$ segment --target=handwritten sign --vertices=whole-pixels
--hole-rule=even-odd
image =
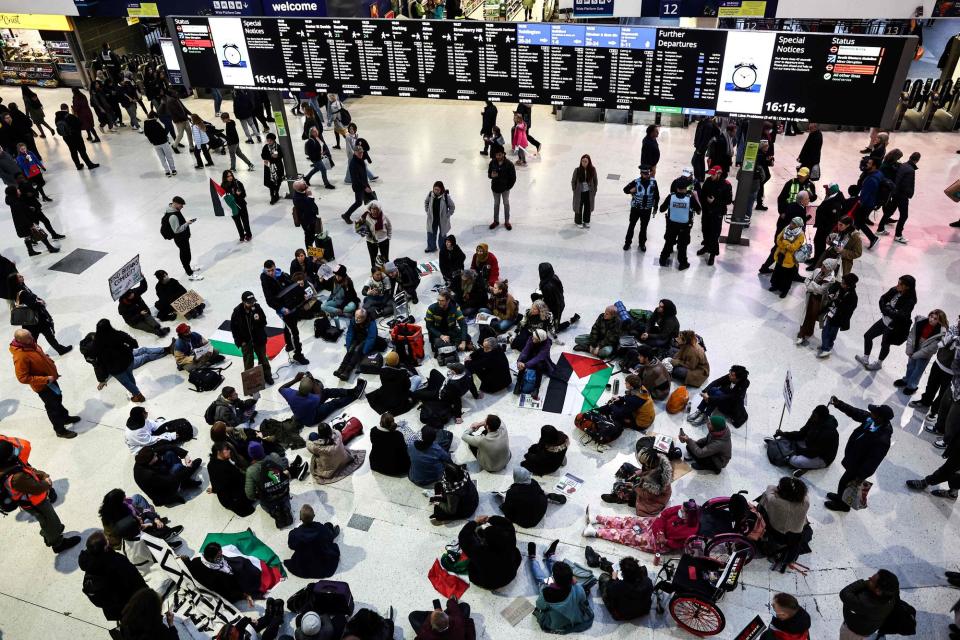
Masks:
[[[241,374],[242,390],[244,395],[249,396],[266,388],[263,366],[258,364],[251,368],[243,371]]]
[[[192,290],[188,290],[185,294],[173,301],[171,305],[176,311],[182,315],[185,315],[200,305],[204,302],[203,298],[196,292]]]
[[[324,248],[320,247],[311,246],[306,248],[307,256],[317,259],[323,259],[325,252]]]
[[[139,253],[111,276],[108,281],[112,298],[115,302],[126,293],[138,285],[143,278],[141,270]]]

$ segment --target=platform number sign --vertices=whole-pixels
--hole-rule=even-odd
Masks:
[[[783,393],[785,406],[787,411],[791,413],[792,407],[792,403],[794,395],[794,389],[791,372],[788,368],[784,381]]]
[[[676,17],[680,16],[680,1],[678,0],[670,1],[672,0],[662,0],[660,15],[662,17]]]

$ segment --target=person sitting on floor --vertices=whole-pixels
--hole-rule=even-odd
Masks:
[[[444,424],[452,416],[457,424],[462,424],[463,407],[462,405],[463,397],[469,392],[475,400],[482,397],[476,387],[473,376],[466,374],[466,367],[457,361],[447,365],[448,374],[444,377],[442,373],[434,368],[429,375],[427,384],[414,394],[415,398],[424,401],[424,405],[430,405],[435,403],[445,416],[441,420]],[[442,426],[442,423],[433,426]]]
[[[106,493],[103,499],[98,513],[106,538],[114,548],[120,548],[124,539],[132,540],[139,539],[140,532],[166,540],[172,549],[181,546],[181,541],[174,540],[182,531],[184,527],[179,525],[169,525],[156,513],[156,509],[143,496],[136,494],[128,497],[122,489],[116,488]]]
[[[474,586],[490,590],[500,589],[513,581],[522,560],[521,554],[517,547],[516,532],[512,522],[501,516],[480,516],[466,523],[459,533],[458,540],[461,550],[470,560],[468,567],[469,582]]]
[[[640,345],[637,352],[637,359],[630,371],[638,376],[643,387],[647,389],[654,400],[665,400],[669,395],[671,387],[671,374],[666,367],[656,356],[653,348],[646,345]]]
[[[641,565],[634,557],[624,557],[619,561],[620,572],[616,571],[611,562],[595,553],[591,547],[587,546],[586,551],[588,567],[600,567],[603,572],[600,576],[598,590],[604,604],[613,619],[619,621],[631,620],[648,615],[651,607],[654,585],[648,576],[646,567]]]
[[[394,300],[390,292],[392,288],[390,279],[382,268],[376,267],[371,270],[371,276],[361,289],[361,293],[364,297],[361,306],[368,311],[372,311],[378,317],[391,316],[394,312]]]
[[[505,468],[511,458],[508,435],[498,416],[489,413],[484,420],[474,423],[462,434],[462,438],[476,457],[481,470],[492,472],[498,472]],[[480,434],[474,433],[481,429]]]
[[[646,323],[645,329],[639,337],[639,341],[651,347],[660,349],[668,347],[679,332],[680,326],[677,317],[677,309],[674,303],[668,299],[662,299]]]
[[[137,286],[123,294],[118,301],[118,312],[127,324],[133,328],[163,337],[170,333],[170,328],[161,326],[157,320],[151,314],[141,295],[148,289],[146,279],[142,279]]]
[[[395,416],[404,414],[416,405],[410,394],[422,383],[422,377],[412,373],[406,368],[401,366],[399,354],[395,351],[389,351],[384,358],[384,364],[379,373],[381,387],[365,395],[371,409],[380,414],[388,412]],[[359,384],[366,381],[357,380]]]
[[[324,484],[337,481],[350,475],[360,467],[365,459],[367,453],[362,450],[350,450],[344,445],[340,431],[332,428],[329,424],[322,422],[318,425],[316,432],[310,434],[306,447],[311,456],[310,465],[310,472],[317,484]]]
[[[636,456],[641,467],[635,471],[631,464],[623,475],[619,470],[617,476],[625,475],[628,476],[615,482],[611,494],[602,494],[601,498],[604,502],[618,504],[627,504],[635,507],[636,516],[656,516],[667,506],[672,495],[673,470],[671,462],[666,455],[650,447],[645,447],[638,450]]]
[[[532,302],[531,306],[520,321],[518,327],[515,337],[511,342],[511,348],[519,351],[525,346],[532,332],[538,329],[543,329],[549,334],[555,336],[554,331],[556,323],[554,322],[552,314],[546,302],[542,298],[538,298]]]
[[[712,415],[714,411],[718,411],[728,418],[734,426],[738,428],[744,424],[748,417],[745,407],[746,395],[750,382],[748,377],[749,373],[746,368],[740,365],[733,365],[730,369],[728,374],[711,382],[700,394],[702,400],[697,409],[686,418],[691,424],[698,425],[703,423]]]
[[[476,640],[476,632],[474,622],[470,617],[470,605],[459,601],[454,595],[448,599],[445,611],[438,607],[431,611],[414,611],[409,614],[408,620],[415,632],[415,640]],[[344,636],[344,640],[352,640],[353,636]],[[358,636],[354,640],[361,640]]]
[[[544,425],[541,429],[540,438],[537,443],[532,444],[525,454],[521,466],[527,469],[534,475],[548,475],[559,469],[565,462],[565,458],[569,442],[569,437],[551,425]]]
[[[251,516],[255,509],[254,505],[246,496],[244,492],[245,479],[244,470],[237,465],[233,459],[233,448],[226,442],[217,442],[212,445],[210,457],[208,463],[208,475],[211,483],[206,492],[215,495],[222,506],[241,517]]]
[[[598,316],[591,329],[590,333],[576,336],[575,341],[574,351],[587,351],[592,355],[604,360],[609,358],[619,349],[619,341],[622,334],[622,323],[615,306],[610,305],[605,308],[603,313]]]
[[[210,542],[203,548],[202,555],[189,559],[186,564],[193,578],[202,586],[212,591],[231,603],[243,601],[250,607],[254,607],[254,599],[260,599],[264,596],[260,590],[260,571],[244,557],[224,556],[220,543]]]
[[[591,603],[583,585],[574,578],[574,566],[567,561],[554,561],[553,554],[555,546],[551,545],[544,554],[544,568],[535,558],[535,543],[530,542],[528,546],[531,572],[539,593],[533,614],[542,630],[552,634],[582,633],[591,627],[594,619]],[[590,572],[586,571],[590,575],[586,584],[589,588],[594,581]]]
[[[514,482],[505,493],[494,492],[494,499],[501,502],[500,508],[506,518],[518,526],[529,528],[535,527],[542,520],[546,513],[548,501],[561,505],[566,503],[566,497],[560,494],[552,493],[546,494],[538,483],[532,479],[530,471],[522,467],[515,467],[513,471]]]
[[[494,318],[489,327],[496,334],[505,333],[518,322],[518,304],[508,289],[508,281],[504,279],[496,282],[493,286],[484,311],[492,314]]]
[[[171,447],[175,447],[192,439],[192,428],[187,421],[182,419],[166,421],[159,417],[156,421],[149,420],[147,411],[142,405],[131,408],[126,424],[127,430],[124,434],[125,441],[131,452],[135,454],[145,447],[152,446],[154,450],[159,452]]]
[[[362,397],[367,383],[363,379],[358,379],[354,387],[350,389],[325,388],[321,380],[314,377],[308,372],[298,372],[294,378],[282,385],[279,389],[279,393],[287,402],[294,416],[299,423],[306,426],[311,426],[321,422],[356,400]]]
[[[799,477],[811,469],[821,469],[830,466],[835,459],[839,448],[838,421],[830,413],[827,405],[817,405],[801,430],[790,432],[776,431],[773,438],[766,438],[777,443],[780,455],[789,466],[795,469],[794,476]]]
[[[457,301],[462,312],[466,318],[473,319],[481,310],[485,310],[489,304],[489,296],[487,288],[483,282],[479,279],[476,272],[472,269],[466,269],[461,272],[458,288],[459,290]]]
[[[251,424],[257,412],[255,411],[256,399],[241,400],[235,388],[231,386],[224,386],[220,393],[211,406],[212,422],[223,422],[230,427],[236,427],[243,424]]]
[[[449,290],[443,289],[437,293],[437,301],[428,307],[424,320],[424,325],[427,330],[432,351],[436,355],[441,348],[452,346],[458,351],[465,351],[469,343],[469,337],[464,316],[458,304],[452,298]]]
[[[145,446],[136,453],[133,474],[137,486],[145,493],[152,503],[158,506],[167,506],[186,503],[179,491],[201,486],[201,482],[191,478],[202,465],[200,459],[190,460],[186,451],[177,447],[166,448],[159,456],[152,446]]]
[[[678,346],[678,350],[670,360],[672,367],[671,376],[688,387],[699,387],[709,378],[710,368],[706,354],[695,332],[691,330],[684,330],[679,333],[674,342]]]
[[[200,334],[193,331],[187,323],[181,323],[176,328],[177,337],[174,342],[173,353],[178,369],[189,372],[224,361],[226,357],[211,347],[209,341]]]
[[[607,416],[624,428],[643,431],[653,423],[655,416],[655,409],[653,401],[637,375],[630,373],[625,379],[623,395],[612,399],[605,405],[595,409],[599,414]]]
[[[370,466],[372,471],[386,475],[397,477],[406,476],[410,470],[411,462],[407,443],[403,433],[399,430],[393,414],[386,412],[381,415],[379,424],[370,431]]]
[[[331,523],[315,523],[315,510],[308,504],[304,504],[300,509],[299,516],[301,524],[288,533],[288,547],[293,551],[292,558],[283,561],[284,566],[294,576],[310,579],[321,579],[330,577],[336,572],[340,558],[340,550],[335,541],[341,529]]]
[[[154,306],[157,312],[157,319],[164,321],[171,321],[176,320],[178,313],[172,306],[173,302],[187,293],[187,289],[182,286],[179,281],[173,278],[164,270],[159,270],[154,273],[157,280],[155,287],[155,293],[158,299]],[[188,319],[193,319],[202,316],[206,304],[202,303],[184,315]]]
[[[526,380],[527,372],[533,372],[535,377],[532,387],[532,394],[535,399],[539,397],[539,390],[543,375],[551,376],[556,366],[550,358],[550,350],[552,346],[552,341],[548,336],[547,330],[539,329],[533,331],[518,357],[517,364],[517,382],[514,390],[514,394],[519,394],[523,388],[528,386]]]
[[[650,553],[670,553],[683,549],[688,539],[697,534],[700,524],[700,510],[695,500],[689,500],[682,504],[666,508],[657,517],[640,517],[592,516],[588,507],[585,513],[587,524],[582,533],[584,537],[598,538],[637,548]]]
[[[431,427],[423,427],[419,437],[415,442],[408,446],[408,453],[410,460],[410,466],[408,476],[409,480],[419,486],[431,486],[443,478],[444,464],[452,462],[450,454],[436,442],[438,431]]]
[[[509,363],[505,352],[495,337],[488,337],[482,341],[482,348],[471,352],[465,363],[466,370],[472,376],[476,376],[480,381],[479,391],[485,393],[496,393],[509,387],[512,382],[512,376]]]
[[[798,554],[797,549],[801,542],[802,535],[807,524],[807,516],[810,505],[807,486],[802,480],[788,476],[780,479],[777,485],[769,485],[757,501],[757,507],[766,522],[765,543],[770,549],[770,556],[774,550],[787,547],[795,558]]]
[[[429,502],[434,508],[430,519],[435,523],[469,518],[475,511],[479,503],[479,496],[476,486],[465,466],[449,462],[444,464],[443,479],[434,485],[434,494],[429,497]]]
[[[381,351],[386,348],[386,341],[378,336],[376,319],[364,309],[356,309],[346,332],[345,341],[346,352],[340,365],[333,375],[344,381],[348,381],[353,371],[366,356],[372,353]]]
[[[698,440],[694,440],[681,431],[678,438],[680,442],[686,444],[686,448],[692,468],[696,470],[711,471],[718,474],[726,467],[732,456],[732,449],[731,436],[724,417],[718,415],[710,416],[707,436]]]

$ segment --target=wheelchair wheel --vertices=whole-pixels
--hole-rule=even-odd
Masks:
[[[672,616],[680,627],[689,632],[702,637],[715,635],[721,632],[725,627],[725,619],[720,609],[713,603],[688,595],[675,594],[670,601],[669,608]]]
[[[756,551],[752,542],[737,534],[720,534],[712,538],[708,543],[706,549],[706,555],[724,565],[727,563],[731,555],[738,551],[745,551],[744,557],[744,566],[750,562],[754,558]]]

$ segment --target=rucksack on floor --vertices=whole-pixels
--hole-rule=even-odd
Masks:
[[[375,375],[380,373],[380,371],[383,367],[383,355],[380,353],[370,353],[357,365],[356,370],[358,374],[368,374]]]
[[[328,342],[336,342],[342,334],[343,330],[338,328],[325,316],[317,318],[314,322],[314,336]]]
[[[188,383],[194,385],[194,392],[204,392],[214,390],[219,388],[224,379],[223,375],[220,372],[221,368],[204,367],[204,368],[196,369],[190,372],[188,378]]]
[[[299,614],[311,611],[318,614],[339,615],[351,616],[356,606],[349,586],[346,582],[331,580],[319,580],[301,589],[287,600],[287,608],[292,612]]]
[[[689,392],[684,384],[672,391],[665,405],[666,413],[675,414],[682,412],[689,402]]]
[[[418,324],[406,323],[398,323],[391,328],[390,337],[399,356],[404,364],[418,366],[425,356],[425,345],[422,328]]]
[[[574,421],[575,426],[583,432],[582,442],[592,442],[598,445],[605,445],[619,438],[623,431],[623,426],[609,418],[595,411],[589,411],[578,414]]]

